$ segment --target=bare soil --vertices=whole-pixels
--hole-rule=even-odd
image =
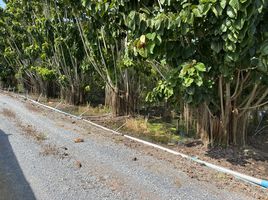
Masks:
[[[5,116],[11,119],[15,119],[16,118],[16,114],[12,111],[8,109],[4,108],[1,113]]]

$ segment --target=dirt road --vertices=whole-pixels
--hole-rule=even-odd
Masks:
[[[83,123],[50,111],[35,107],[25,101],[0,93],[0,200],[29,200],[36,199],[45,200],[62,199],[66,200],[101,199],[163,199],[167,200],[174,199],[250,199],[242,194],[224,190],[220,190],[210,183],[198,181],[190,177],[179,169],[175,168],[171,163],[146,154],[140,150],[123,145],[123,138]],[[77,138],[83,138],[85,142],[77,143],[73,142]]]

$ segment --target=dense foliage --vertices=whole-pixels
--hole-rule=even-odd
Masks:
[[[181,117],[181,121],[188,131],[193,128],[197,136],[211,144],[217,143],[226,144],[246,144],[247,133],[250,111],[258,109],[268,103],[268,21],[268,12],[267,1],[263,0],[121,0],[100,1],[94,0],[27,0],[8,0],[5,9],[0,9],[0,77],[3,84],[16,86],[20,91],[29,90],[49,96],[59,96],[74,104],[90,101],[96,97],[102,98],[95,93],[105,93],[105,104],[110,106],[115,115],[134,114],[143,102],[164,102],[177,110]]]

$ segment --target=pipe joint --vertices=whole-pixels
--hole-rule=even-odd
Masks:
[[[266,188],[268,188],[268,180],[262,180],[261,185],[262,186]]]

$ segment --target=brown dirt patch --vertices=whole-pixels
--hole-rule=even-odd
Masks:
[[[129,189],[131,190],[131,188],[128,188],[128,181],[129,180],[125,179],[118,174],[113,173],[112,175],[109,171],[109,173],[104,173],[107,175],[101,176],[99,177],[99,181],[103,183],[114,192],[119,192],[123,194],[123,196],[126,196],[124,199],[127,199],[127,196],[128,196],[126,190]],[[144,189],[137,185],[137,188],[139,188],[139,191],[138,198],[142,200],[145,199],[159,199],[159,197],[154,194],[150,193]]]
[[[5,116],[9,118],[11,118],[15,119],[16,118],[16,114],[12,111],[6,108],[4,108],[1,113]]]
[[[34,139],[39,142],[43,141],[47,139],[45,134],[43,133],[38,132],[33,126],[28,124],[29,125],[24,125],[20,124],[20,128],[21,128],[25,136],[28,136]]]
[[[44,156],[55,155],[53,156],[58,155],[60,154],[60,150],[55,146],[57,145],[47,144],[46,145],[42,145],[42,152],[41,150],[40,155]]]
[[[29,125],[24,125],[17,117],[16,119],[16,114],[12,111],[6,108],[4,108],[1,113],[5,116],[13,120],[19,127],[23,132],[24,135],[29,136],[33,138],[37,141],[39,142],[45,140],[46,140],[46,135],[43,133],[38,132],[33,126],[28,124]]]
[[[119,180],[121,179],[115,178],[112,178],[108,179],[105,181],[107,186],[113,191],[123,191],[122,189],[125,183],[121,181]]]
[[[177,177],[174,181],[174,183],[178,188],[182,186],[181,182]]]
[[[66,152],[67,148],[63,147],[64,148],[60,148],[54,144],[43,144],[41,147],[40,155],[45,156],[55,156],[61,158],[59,159],[63,159],[69,156],[70,155]]]
[[[30,103],[26,103],[25,106],[29,111],[38,112],[42,111],[41,110],[40,108],[35,106],[35,105]]]

